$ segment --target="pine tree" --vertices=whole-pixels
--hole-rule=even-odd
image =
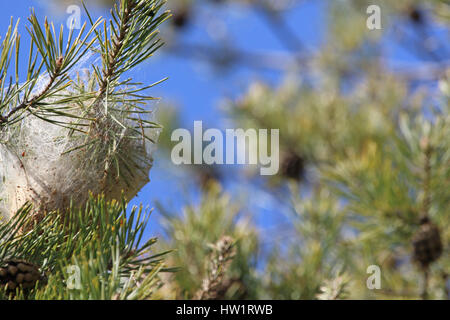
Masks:
[[[77,35],[72,28],[65,40],[63,27],[57,32],[54,25],[46,19],[41,24],[33,11],[30,16],[28,30],[31,41],[26,79],[19,79],[20,36],[17,30],[18,22],[11,24],[1,46],[0,69],[1,98],[0,103],[0,153],[1,159],[0,212],[3,218],[0,228],[0,286],[2,298],[25,299],[144,299],[152,296],[160,285],[159,272],[171,270],[163,266],[164,252],[154,253],[155,238],[142,242],[150,213],[142,207],[127,209],[126,199],[131,199],[148,180],[148,173],[152,165],[152,149],[160,127],[150,116],[151,111],[146,107],[153,98],[147,92],[153,85],[137,83],[124,77],[128,71],[149,58],[163,44],[158,37],[158,26],[170,16],[169,12],[162,12],[163,1],[121,0],[111,9],[111,20],[92,19],[85,7],[91,26],[85,23]]]
[[[262,179],[250,168],[240,181],[219,166],[187,166],[181,180],[200,197],[198,201],[188,201],[180,212],[163,203],[157,206],[163,216],[164,238],[141,241],[150,213],[141,207],[127,210],[127,203],[147,181],[152,163],[153,145],[159,135],[160,159],[169,163],[172,130],[184,126],[175,106],[165,105],[158,117],[165,129],[161,132],[145,105],[154,98],[145,93],[151,86],[126,80],[126,72],[151,56],[161,45],[156,29],[169,17],[160,0],[121,0],[113,10],[111,22],[93,19],[66,45],[49,22],[39,23],[33,13],[30,18],[31,46],[27,80],[19,79],[17,61],[20,39],[13,22],[3,41],[0,62],[1,103],[0,108],[0,211],[4,218],[0,223],[0,298],[9,299],[443,299],[448,299],[450,191],[450,141],[448,45],[432,31],[436,24],[447,33],[450,7],[445,0],[376,1],[383,11],[383,30],[370,31],[365,28],[366,8],[375,1],[323,1],[326,39],[316,51],[305,45],[287,17],[298,1],[202,0],[173,0],[167,4],[174,14],[170,24],[163,24],[166,53],[210,62],[220,76],[242,66],[281,73],[284,80],[277,84],[253,81],[239,99],[227,99],[222,102],[227,117],[240,128],[280,129],[280,174]],[[220,38],[215,45],[186,43],[183,35],[193,24],[208,25],[199,9],[205,7],[225,11],[231,4],[259,15],[287,51],[282,53],[242,51],[234,42]],[[383,42],[387,38],[420,59],[420,69],[413,65],[393,70],[388,67]],[[275,202],[280,225],[259,226],[253,203],[268,200]],[[369,288],[368,279],[373,266],[381,270],[381,289]],[[232,187],[244,179],[246,195],[237,195]],[[56,175],[33,169],[36,162]],[[42,181],[52,188],[42,188]]]

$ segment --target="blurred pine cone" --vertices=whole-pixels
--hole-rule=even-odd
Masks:
[[[428,217],[421,218],[419,230],[416,233],[413,238],[413,246],[414,250],[413,255],[413,260],[417,263],[423,268],[427,268],[431,263],[435,261],[441,256],[443,249],[439,228],[431,222]]]
[[[415,7],[411,7],[409,11],[409,17],[412,22],[416,24],[422,24],[424,21],[423,15],[422,11],[419,8]]]
[[[199,166],[195,166],[197,176],[196,176],[201,189],[205,190],[209,190],[211,183],[218,183],[221,181],[222,177],[221,173],[218,171],[217,167],[210,165],[201,165]]]
[[[281,169],[280,171],[283,176],[289,178],[299,181],[302,179],[304,172],[305,166],[305,162],[304,158],[300,156],[295,152],[290,151],[282,158]]]
[[[190,21],[191,15],[190,11],[191,10],[186,7],[181,7],[183,8],[174,9],[173,12],[173,16],[171,20],[171,21],[175,28],[180,29],[182,29],[187,26],[187,25]]]
[[[15,291],[18,287],[22,289],[27,290],[31,289],[35,287],[38,281],[45,281],[45,276],[42,275],[38,266],[23,260],[12,259],[4,262],[0,264],[0,287],[5,287],[9,291]]]

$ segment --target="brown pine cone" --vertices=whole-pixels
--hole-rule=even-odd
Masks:
[[[417,263],[423,268],[427,268],[431,263],[435,261],[441,256],[443,249],[439,228],[431,222],[428,217],[421,218],[419,230],[416,233],[413,238],[413,246],[414,250],[413,255],[413,260]]]
[[[419,8],[415,7],[411,7],[409,11],[409,17],[412,22],[416,24],[422,24],[424,19],[422,11]]]
[[[221,174],[216,167],[209,165],[202,165],[200,166],[196,166],[197,172],[197,179],[200,187],[204,190],[208,190],[210,186],[211,183],[215,183],[220,182],[221,178],[222,178]]]
[[[304,172],[305,166],[305,162],[304,158],[300,156],[296,153],[290,150],[282,159],[281,170],[281,174],[286,177],[299,181],[302,179]]]
[[[18,287],[22,289],[27,290],[31,289],[35,287],[38,280],[43,281],[46,279],[41,273],[38,266],[23,260],[13,259],[4,262],[0,264],[0,287],[6,286],[7,291],[15,291]]]
[[[182,8],[174,10],[173,16],[171,21],[175,28],[180,29],[181,29],[187,26],[187,25],[190,21],[191,16],[190,11],[188,8]]]

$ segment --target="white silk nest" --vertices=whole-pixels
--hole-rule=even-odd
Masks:
[[[9,220],[26,202],[32,203],[34,214],[43,214],[49,211],[67,209],[71,203],[75,206],[83,206],[90,196],[104,194],[106,199],[120,199],[122,195],[128,200],[132,199],[149,180],[149,172],[152,166],[155,144],[146,137],[156,142],[160,129],[144,127],[141,121],[143,114],[138,112],[134,114],[135,106],[109,101],[107,111],[103,102],[89,109],[89,117],[99,119],[96,123],[85,120],[80,121],[78,127],[85,132],[75,131],[66,127],[47,122],[31,114],[27,114],[20,122],[0,130],[0,215]],[[86,112],[86,106],[91,101],[85,101],[82,106],[74,105],[71,113],[77,112],[81,115]],[[57,121],[74,121],[74,119],[52,116]]]

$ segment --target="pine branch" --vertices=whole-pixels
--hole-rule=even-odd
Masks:
[[[109,37],[106,22],[103,23],[104,33],[96,29],[103,20],[94,21],[86,9],[91,25],[90,29],[82,39],[87,24],[83,25],[76,40],[72,44],[73,30],[71,30],[65,49],[63,45],[63,28],[56,34],[54,26],[45,20],[44,29],[40,25],[33,11],[29,18],[32,27],[27,28],[32,40],[29,59],[27,80],[23,85],[19,85],[19,79],[16,79],[16,84],[10,87],[0,106],[0,126],[13,123],[21,119],[16,115],[28,110],[36,115],[43,116],[44,120],[52,121],[48,116],[57,115],[77,119],[78,115],[60,111],[57,105],[71,101],[86,101],[96,95],[93,105],[97,104],[106,96],[110,99],[117,99],[136,104],[155,98],[136,94],[152,86],[140,86],[131,92],[123,91],[113,92],[116,87],[133,85],[129,80],[119,81],[120,75],[150,57],[162,44],[157,37],[157,27],[171,15],[167,12],[157,16],[164,2],[159,0],[150,1],[134,0],[120,1],[120,6],[111,11],[113,19],[109,21]],[[89,92],[81,95],[71,91],[69,96],[65,95],[60,100],[52,101],[53,106],[47,107],[45,101],[49,98],[56,98],[57,94],[70,88],[72,81],[67,74],[72,68],[94,45],[98,45],[102,59],[102,72],[98,67],[93,66],[99,87],[97,92]],[[0,82],[3,94],[6,75],[11,58],[12,49],[16,46],[16,61],[19,54],[19,41],[20,37],[17,33],[17,24],[14,30],[11,23],[7,36],[3,44],[0,65]],[[45,87],[38,93],[31,93],[41,76],[40,71],[44,65],[47,69],[49,78]],[[22,93],[22,101],[13,107],[9,105],[11,101],[18,100]],[[39,53],[34,56],[34,47]],[[41,61],[37,64],[38,54]],[[90,36],[95,33],[95,37],[91,39]],[[6,108],[7,112],[2,113]]]
[[[158,32],[156,27],[170,17],[170,13],[167,11],[158,16],[157,14],[161,9],[165,2],[160,0],[147,1],[141,0],[121,0],[119,6],[115,5],[111,12],[112,18],[108,24],[104,23],[103,28],[103,32],[97,30],[96,35],[100,48],[99,48],[102,58],[101,72],[99,68],[94,68],[99,87],[98,91],[97,102],[102,99],[105,95],[109,95],[119,86],[125,85],[130,81],[126,80],[120,83],[119,78],[122,74],[148,58],[158,49],[164,44],[157,37]],[[144,90],[149,87],[139,87],[134,93]],[[92,24],[92,19],[86,7],[84,7]],[[121,96],[127,96],[123,92]]]
[[[49,80],[47,84],[43,90],[39,93],[34,96],[29,100],[23,102],[11,110],[9,112],[6,116],[0,116],[0,125],[8,122],[9,118],[19,111],[32,107],[37,103],[35,102],[39,100],[49,92],[57,78],[60,76],[61,67],[63,58],[59,57],[56,63],[55,73],[51,75]]]
[[[217,292],[222,284],[226,272],[230,263],[235,255],[233,243],[233,239],[227,236],[223,237],[215,244],[212,247],[214,251],[210,262],[211,264],[207,277],[203,281],[201,290],[198,291],[196,295],[196,299],[200,300],[211,299],[217,299]]]
[[[58,107],[46,107],[45,100],[51,97],[56,98],[58,93],[68,89],[72,83],[67,73],[88,51],[96,39],[88,40],[102,19],[97,20],[82,39],[87,24],[84,24],[76,38],[72,44],[74,29],[70,33],[65,48],[63,46],[63,28],[62,25],[58,37],[56,33],[53,23],[49,24],[46,18],[43,30],[33,10],[28,20],[32,24],[27,29],[31,37],[27,77],[27,81],[19,86],[18,70],[18,63],[20,37],[17,33],[17,24],[14,33],[8,31],[6,44],[2,47],[2,56],[6,56],[12,45],[16,43],[16,84],[9,88],[0,105],[0,111],[9,109],[6,114],[0,115],[0,126],[17,122],[21,117],[16,115],[28,110],[36,115],[41,112],[45,115],[62,115],[70,117],[77,117],[77,115],[61,112]],[[34,88],[43,75],[39,73],[45,64],[49,78],[43,89],[37,93],[33,93]],[[6,64],[4,57],[2,65],[0,80],[6,78],[8,60]],[[71,93],[71,101],[87,99],[87,95],[77,95]],[[67,100],[67,96],[53,102],[55,106]],[[23,100],[12,108],[9,104],[20,99]],[[53,121],[44,115],[43,120]],[[36,69],[38,57],[41,61]],[[3,85],[4,81],[0,81],[2,84],[2,95],[4,90]],[[35,46],[37,50],[36,56],[34,52]]]
[[[132,10],[136,7],[137,3],[131,0],[121,1],[121,20],[118,25],[119,29],[119,34],[113,38],[112,43],[112,50],[107,55],[108,47],[107,45],[105,46],[106,50],[104,59],[106,62],[103,66],[103,70],[102,72],[103,76],[100,80],[99,97],[102,97],[106,92],[109,83],[117,71],[118,63],[119,59],[119,55],[124,46],[124,40],[130,29],[131,25],[131,20]],[[116,15],[117,13],[117,5],[116,8]],[[114,13],[111,9],[111,13],[114,14]],[[106,30],[105,32],[105,38],[106,36]]]
[[[423,191],[424,195],[423,198],[423,216],[425,217],[429,215],[430,208],[431,204],[431,193],[430,189],[432,168],[431,165],[431,158],[433,150],[430,144],[429,138],[424,137],[421,141],[421,148],[424,156],[424,160],[423,175],[424,173],[423,182]]]
[[[76,38],[72,29],[65,43],[62,28],[58,35],[53,24],[45,20],[42,27],[33,11],[30,16],[28,29],[31,39],[27,79],[22,85],[16,77],[16,83],[1,92],[5,94],[0,103],[1,125],[5,130],[0,131],[3,147],[17,154],[17,149],[27,148],[27,141],[18,142],[25,134],[34,134],[39,132],[41,120],[64,128],[55,129],[55,146],[61,146],[60,158],[71,152],[77,151],[86,164],[77,164],[91,173],[94,167],[98,171],[85,179],[90,179],[89,190],[97,194],[103,193],[112,198],[120,197],[121,190],[125,190],[127,198],[133,197],[148,180],[148,172],[152,165],[151,151],[145,141],[155,142],[159,125],[148,115],[152,112],[146,108],[147,102],[156,98],[142,92],[159,83],[147,85],[133,82],[129,79],[121,79],[121,75],[151,56],[162,44],[158,36],[158,26],[170,16],[168,12],[157,14],[165,2],[158,0],[145,1],[139,0],[121,1],[112,11],[112,18],[109,23],[99,18],[95,22],[86,10],[91,26],[84,24]],[[18,35],[11,23],[0,58],[0,78],[3,86],[14,47],[18,57]],[[92,65],[87,80],[77,76],[76,82],[71,78],[85,66],[81,58],[90,58],[87,53],[102,57],[101,65]],[[78,190],[63,196],[67,199],[79,197],[80,193],[84,194],[83,203],[88,194]],[[48,199],[57,207],[61,202],[49,194]],[[45,197],[36,193],[29,197],[39,201]],[[38,142],[29,149],[38,150]],[[103,21],[103,31],[98,28]],[[40,70],[47,70],[43,75]],[[30,116],[26,122],[21,121]]]
[[[329,280],[325,280],[323,284],[320,288],[320,293],[316,295],[317,299],[322,300],[340,300],[345,299],[348,295],[347,287],[348,287],[350,280],[349,274],[339,274],[333,279]]]
[[[163,267],[164,259],[168,252],[152,253],[156,238],[141,242],[151,213],[144,212],[142,206],[139,208],[133,207],[128,215],[125,201],[106,202],[104,198],[100,197],[96,199],[91,198],[84,210],[72,208],[64,214],[52,212],[46,215],[43,220],[37,222],[32,220],[31,205],[26,205],[9,221],[0,224],[0,262],[13,258],[26,260],[41,267],[48,277],[48,284],[34,289],[24,298],[33,299],[67,299],[72,298],[83,299],[146,298],[159,286],[158,273],[172,271],[171,269]],[[70,276],[67,267],[74,267],[80,270],[80,288],[75,290],[68,288],[64,282]]]

